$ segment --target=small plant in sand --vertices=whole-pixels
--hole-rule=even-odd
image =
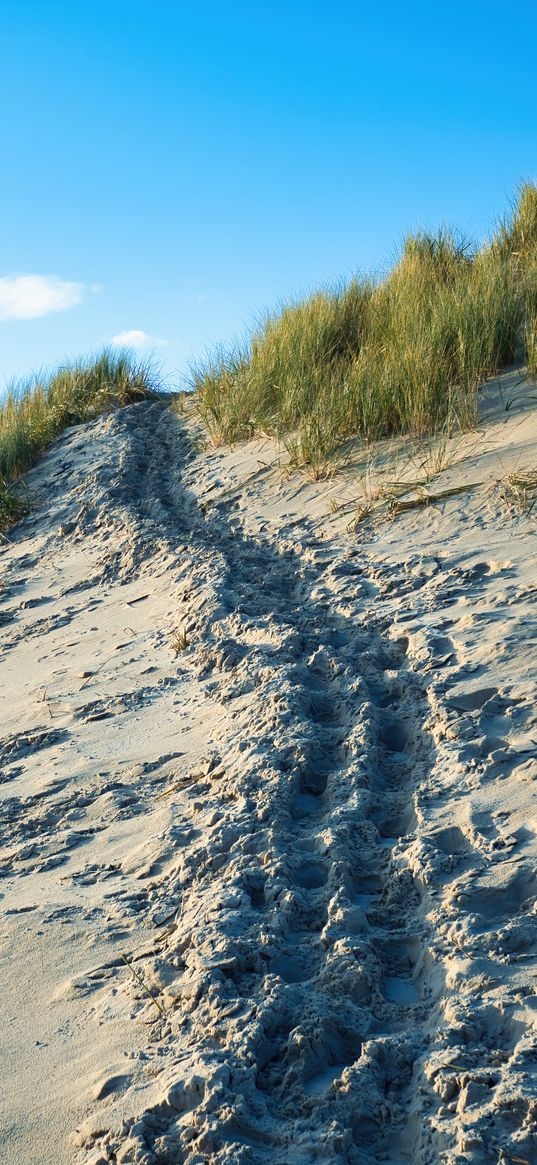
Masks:
[[[171,410],[179,416],[183,416],[185,412],[185,398],[187,394],[184,392],[177,392],[174,396],[171,406]]]
[[[22,489],[20,485],[16,486],[0,478],[0,532],[4,530],[13,524],[26,514],[29,510],[31,505],[30,496],[27,490]]]
[[[289,455],[289,463],[292,468],[304,470],[311,481],[328,480],[334,476],[341,464],[341,460],[336,453],[338,442],[333,433],[328,432],[324,425],[322,418],[317,415],[312,415],[300,428],[296,433],[284,434],[282,438],[282,443]]]
[[[172,640],[172,647],[176,655],[184,653],[190,645],[190,642],[186,628],[184,626],[175,630]]]
[[[368,451],[362,471],[358,473],[358,484],[364,499],[367,504],[375,503],[382,496],[383,484],[382,470],[374,456]]]
[[[515,470],[507,475],[499,484],[501,497],[511,511],[515,510],[522,514],[531,514],[537,502],[537,469]]]
[[[455,452],[448,433],[444,432],[416,452],[415,460],[420,472],[424,474],[426,480],[430,480],[449,468],[455,457]]]

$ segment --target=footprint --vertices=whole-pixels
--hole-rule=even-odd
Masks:
[[[344,1070],[360,1058],[363,1041],[351,1030],[344,1030],[330,1020],[325,1019],[320,1024],[318,1029],[306,1048],[304,1055],[303,1085],[304,1091],[309,1097],[317,1097],[329,1090],[335,1080],[339,1078]]]
[[[445,666],[455,658],[456,654],[454,646],[449,636],[435,635],[429,639],[428,644],[432,657],[431,662],[433,666],[440,667]]]
[[[404,977],[387,975],[383,977],[381,984],[381,990],[386,1001],[404,1006],[410,1006],[416,1003],[419,998],[418,992],[412,981],[408,978]]]
[[[388,938],[377,940],[378,953],[384,965],[385,971],[385,978],[392,979],[406,979],[410,981],[421,953],[420,939],[416,936],[394,936]]]
[[[107,1077],[103,1080],[99,1081],[95,1087],[92,1094],[93,1100],[102,1100],[114,1093],[123,1092],[129,1085],[131,1077],[125,1074],[118,1074]]]
[[[482,918],[485,922],[494,925],[507,918],[511,918],[527,903],[528,910],[534,900],[537,888],[537,877],[527,870],[519,869],[513,877],[504,885],[499,884],[469,887],[462,891],[461,897],[463,902],[471,912]]]
[[[402,811],[391,816],[378,818],[374,817],[372,818],[377,826],[381,838],[392,840],[407,836],[412,830],[416,823],[416,816],[412,803]]]
[[[380,740],[385,749],[389,752],[396,753],[400,753],[404,752],[407,741],[407,734],[405,726],[399,721],[395,720],[386,720],[381,728],[380,735]]]
[[[446,1032],[447,1044],[453,1047],[461,1043],[474,1049],[476,1045],[483,1044],[487,1048],[501,1051],[507,1059],[512,1053],[517,1043],[527,1032],[526,1024],[522,1020],[514,1019],[511,1015],[492,1004],[484,1005],[477,1011],[473,1011],[470,1003],[466,1008],[451,1018],[450,1029]]]
[[[336,706],[335,702],[320,692],[304,707],[304,714],[315,724],[327,724],[336,721]]]
[[[470,855],[474,853],[473,848],[460,828],[455,826],[442,829],[429,835],[432,842],[436,849],[449,856],[461,857],[465,855]]]
[[[306,862],[294,871],[294,879],[297,885],[305,889],[316,889],[325,885],[328,878],[328,869],[324,863],[320,862]]]
[[[334,1081],[340,1077],[347,1064],[343,1062],[329,1065],[329,1066],[317,1073],[307,1078],[303,1082],[303,1089],[307,1096],[312,1097],[319,1096],[328,1091]]]
[[[319,671],[307,669],[300,669],[297,674],[301,686],[308,691],[317,693],[323,691],[326,686],[326,681]]]
[[[380,1124],[371,1117],[362,1114],[353,1120],[352,1133],[355,1144],[360,1148],[365,1147],[370,1148],[378,1136]],[[389,1160],[389,1165],[400,1165],[399,1161],[395,1161],[392,1156]]]
[[[270,969],[272,973],[277,975],[287,983],[291,984],[305,982],[312,978],[314,971],[314,959],[311,950],[299,948],[294,955],[289,956],[282,954],[277,955],[270,961]]]
[[[249,879],[244,882],[245,889],[250,899],[251,905],[255,910],[259,910],[265,908],[265,885],[263,880]]]
[[[463,692],[448,697],[446,703],[457,711],[466,712],[475,711],[481,709],[491,698],[497,694],[498,689],[494,687],[487,687],[468,692]]]
[[[258,1069],[255,1080],[256,1088],[269,1095],[282,1084],[286,1069],[284,1061],[290,1033],[290,1027],[285,1025],[283,1021],[271,1031],[267,1032],[265,1041],[258,1050]]]
[[[377,896],[381,893],[383,886],[383,880],[378,874],[372,873],[366,873],[359,875],[349,875],[345,882],[352,901],[354,905],[366,906],[373,895]]]
[[[320,812],[319,802],[319,798],[313,795],[305,793],[299,793],[297,796],[291,809],[291,815],[293,819],[298,822],[305,817],[312,818]]]
[[[349,635],[341,631],[335,630],[327,635],[326,641],[328,645],[334,648],[341,648],[347,646],[349,642]]]
[[[328,767],[319,762],[316,767],[308,767],[300,776],[300,793],[319,797],[323,795],[326,789],[328,778]]]
[[[476,563],[468,569],[462,572],[462,577],[469,581],[481,579],[491,573],[491,565],[485,562]]]

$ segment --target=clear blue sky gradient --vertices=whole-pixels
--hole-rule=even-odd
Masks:
[[[0,377],[2,381],[95,349],[122,330],[138,329],[169,342],[157,352],[173,382],[206,347],[239,335],[267,307],[357,269],[380,271],[389,265],[406,230],[454,222],[477,238],[488,232],[521,178],[537,178],[537,6],[533,0],[457,0],[449,4],[377,2],[216,3],[164,0],[24,0],[2,4],[0,62],[2,178],[0,193],[3,234],[0,277],[14,273],[51,274],[88,285],[82,303],[67,311],[36,319],[0,322]]]

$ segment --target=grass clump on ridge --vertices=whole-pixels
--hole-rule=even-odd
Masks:
[[[104,350],[99,356],[64,365],[53,373],[10,388],[0,404],[0,530],[4,530],[28,509],[26,495],[18,479],[35,464],[53,440],[67,427],[156,393],[158,388],[150,362],[137,360],[127,351]]]
[[[492,242],[476,250],[453,232],[444,230],[435,235],[422,232],[407,238],[398,261],[384,282],[361,279],[321,291],[266,318],[241,349],[217,351],[215,356],[192,371],[201,414],[215,440],[232,442],[264,429],[279,436],[287,445],[295,462],[312,466],[331,456],[345,438],[358,435],[369,441],[392,434],[424,434],[473,425],[476,421],[478,385],[514,359],[518,344],[525,339],[530,370],[537,365],[537,186],[523,186],[510,220],[501,223]]]

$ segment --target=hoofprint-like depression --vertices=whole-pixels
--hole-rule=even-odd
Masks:
[[[535,875],[526,838],[506,835],[480,792],[526,768],[533,709],[483,666],[477,676],[461,654],[456,603],[469,588],[482,603],[503,568],[409,554],[399,569],[342,535],[330,538],[310,521],[272,526],[225,494],[211,506],[211,468],[206,460],[206,496],[200,483],[203,455],[193,453],[185,425],[161,405],[141,404],[90,426],[96,467],[77,484],[72,517],[66,502],[62,544],[107,546],[90,576],[113,596],[133,582],[166,590],[175,610],[165,635],[161,625],[152,647],[167,657],[167,676],[138,680],[139,700],[122,692],[126,712],[172,693],[198,702],[204,742],[189,764],[188,748],[163,749],[158,763],[138,757],[144,816],[180,797],[182,815],[163,832],[137,906],[127,899],[124,906],[152,921],[147,941],[109,961],[94,1004],[102,1025],[112,995],[129,1002],[133,1024],[146,1026],[119,1084],[104,1087],[73,1135],[73,1151],[82,1163],[307,1165],[315,1161],[371,1165],[483,1165],[537,1160],[535,1011]],[[88,428],[69,436],[71,453],[88,441]],[[21,525],[12,562],[32,532]],[[182,646],[175,662],[170,650],[174,624]],[[120,1120],[113,1103],[116,1088],[122,1095]],[[109,706],[96,702],[94,717]]]

